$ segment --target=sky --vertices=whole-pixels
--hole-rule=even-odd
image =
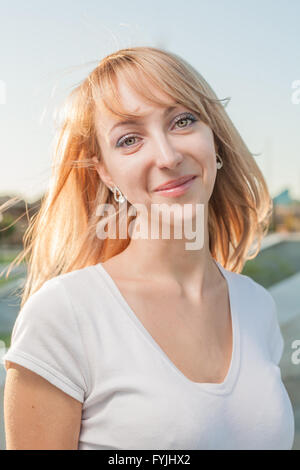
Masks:
[[[272,197],[288,187],[292,197],[300,199],[300,0],[189,0],[185,2],[181,0],[127,0],[50,0],[11,0],[0,5],[0,195],[21,196],[32,202],[43,194],[48,187],[51,170],[52,147],[55,129],[54,114],[67,96],[96,66],[107,55],[123,47],[142,46],[162,47],[181,56],[197,69],[209,83],[220,99],[230,97],[226,110],[264,174]]]

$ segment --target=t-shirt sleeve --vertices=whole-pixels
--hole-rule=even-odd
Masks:
[[[269,346],[271,358],[274,363],[278,365],[281,359],[283,353],[284,347],[284,341],[278,320],[277,310],[277,306],[273,298],[270,293],[271,305],[271,320],[269,330]]]
[[[10,347],[2,359],[6,368],[6,361],[14,362],[38,374],[69,395],[83,403],[85,394],[87,390],[87,378],[85,357],[75,310],[73,310],[72,305],[62,281],[54,278],[45,282],[42,287],[28,298],[18,315],[13,328]]]

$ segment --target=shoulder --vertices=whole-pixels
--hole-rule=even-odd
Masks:
[[[43,283],[43,285],[28,298],[18,313],[12,333],[13,336],[20,331],[25,329],[28,330],[32,329],[35,334],[45,328],[47,328],[51,334],[55,332],[63,326],[67,324],[69,330],[70,325],[74,322],[75,316],[71,305],[62,283],[57,278],[53,278]]]
[[[82,340],[82,330],[79,326],[78,317],[65,288],[62,275],[49,279],[27,299],[18,314],[11,335],[11,345],[3,360],[14,362],[35,372],[78,400],[82,402],[89,379],[89,373],[84,346]]]
[[[269,291],[263,286],[250,277],[246,275],[232,271],[223,268],[226,272],[226,274],[229,278],[231,282],[236,288],[241,290],[243,293],[255,298],[259,297],[259,300],[264,300],[268,302],[274,302],[273,298]]]
[[[248,276],[243,274],[227,270],[225,270],[233,288],[235,297],[240,307],[253,317],[258,316],[263,319],[268,323],[272,321],[276,312],[276,304],[270,292],[263,286]]]
[[[59,323],[68,322],[74,322],[75,318],[74,299],[76,303],[76,295],[84,292],[86,283],[88,283],[88,274],[89,270],[85,268],[56,276],[45,281],[40,288],[30,295],[20,310],[17,317],[17,324],[25,322],[33,322],[38,321],[40,323],[44,321],[54,325],[58,319]]]
[[[276,303],[270,292],[260,284],[248,276],[226,270],[232,283],[237,309],[240,318],[247,331],[255,331],[255,338],[262,337],[267,344],[270,352],[270,356],[273,362],[278,365],[283,352],[284,344],[284,340],[281,332],[279,323]]]
[[[96,265],[91,265],[86,267],[58,275],[45,282],[40,290],[34,294],[38,298],[37,303],[44,303],[49,302],[48,313],[57,317],[63,318],[67,322],[74,322],[78,324],[80,329],[85,322],[96,318],[99,320],[105,318],[104,314],[110,306],[112,302],[112,296],[105,279]],[[50,313],[49,308],[51,309],[52,313]]]
[[[66,286],[72,287],[76,287],[81,284],[88,285],[91,279],[95,277],[95,265],[91,265],[83,268],[78,269],[65,273],[56,276],[45,282],[49,283],[60,284]]]
[[[81,299],[88,297],[94,289],[95,285],[99,284],[99,276],[97,276],[97,271],[94,265],[93,265],[58,275],[46,281],[38,292],[33,295],[36,295],[39,291],[39,296],[47,297],[47,296],[51,298],[54,295],[58,301],[63,301],[70,304],[75,303]]]

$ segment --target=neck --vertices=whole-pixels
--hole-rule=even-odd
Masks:
[[[136,238],[132,236],[129,246],[120,254],[124,261],[124,268],[127,267],[136,279],[145,280],[153,280],[157,282],[173,282],[177,285],[182,293],[195,291],[195,287],[200,297],[211,287],[213,282],[220,281],[222,276],[209,250],[209,237],[207,219],[207,209],[204,212],[204,227],[203,246],[199,249],[194,250],[186,249],[186,244],[192,241],[183,237],[180,239],[166,239]],[[132,234],[136,234],[135,229]]]

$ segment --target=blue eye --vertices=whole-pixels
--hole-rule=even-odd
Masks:
[[[176,124],[181,121],[183,121],[190,120],[193,124],[193,122],[197,121],[197,120],[193,114],[189,113],[185,113],[180,115],[175,118],[175,123],[173,124]],[[117,148],[122,147],[123,147],[123,145],[126,141],[131,139],[135,139],[137,137],[134,135],[125,135],[117,141],[116,146]],[[188,126],[181,126],[178,128],[183,128],[188,127]],[[127,148],[133,145],[125,145]]]

